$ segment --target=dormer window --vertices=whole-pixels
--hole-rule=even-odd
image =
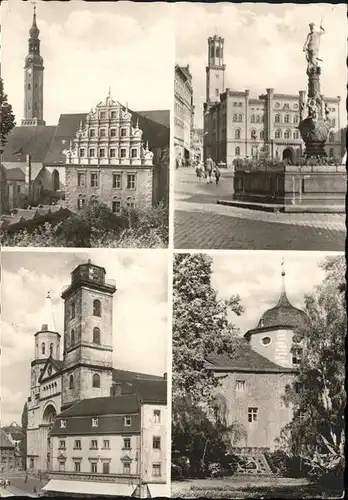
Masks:
[[[124,419],[124,426],[126,427],[130,427],[132,422],[131,416],[125,416]]]
[[[92,418],[92,427],[98,427],[98,418]]]
[[[66,428],[66,420],[62,420],[64,419],[60,420],[60,428]]]

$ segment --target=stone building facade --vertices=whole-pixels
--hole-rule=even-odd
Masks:
[[[260,319],[255,328],[246,332],[243,338],[236,339],[236,350],[232,358],[223,355],[213,356],[207,360],[207,368],[213,371],[217,375],[224,375],[218,393],[228,424],[237,423],[243,430],[239,441],[232,443],[236,451],[245,455],[260,455],[266,450],[274,451],[277,447],[277,441],[284,426],[291,421],[293,417],[300,418],[305,417],[296,413],[296,408],[290,406],[286,407],[282,399],[285,393],[286,386],[293,384],[305,347],[304,340],[299,336],[299,332],[308,326],[308,317],[303,311],[292,306],[287,296],[283,282],[283,288],[278,301],[275,306],[265,312]]]
[[[63,291],[64,309],[63,360],[61,358],[61,336],[55,328],[50,296],[47,295],[42,327],[35,335],[35,354],[31,366],[31,386],[28,400],[27,465],[28,470],[48,471],[52,480],[45,488],[50,493],[83,495],[87,493],[83,481],[89,481],[90,491],[96,495],[106,495],[110,481],[125,486],[132,480],[135,486],[131,492],[120,487],[114,494],[132,494],[141,481],[144,487],[157,491],[156,496],[166,496],[167,418],[167,388],[166,378],[157,376],[114,369],[112,364],[113,344],[112,326],[113,296],[116,291],[115,282],[105,278],[105,269],[89,262],[78,266],[72,273],[71,282]],[[132,442],[133,455],[138,450],[136,467],[134,455],[128,457],[128,437]],[[122,466],[124,462],[133,464],[131,470]],[[132,425],[122,423],[131,415]],[[95,441],[99,442],[97,456],[94,452]],[[96,457],[99,466],[91,466]],[[108,468],[101,463],[110,463]],[[160,445],[154,438],[160,438]],[[98,460],[103,452],[103,460]]]
[[[238,91],[225,87],[224,39],[216,35],[208,39],[208,61],[206,83],[206,101],[204,105],[204,154],[206,159],[210,155],[215,161],[232,165],[234,159],[250,157],[256,158],[265,157],[282,160],[287,158],[290,162],[302,154],[304,146],[298,128],[300,121],[300,104],[304,99],[304,91],[294,94],[278,93],[272,88],[266,89],[266,93],[257,97],[251,96],[249,90]],[[339,158],[341,154],[341,150],[339,134],[340,128],[340,103],[341,97],[324,97],[330,109],[331,130],[326,147],[327,156]]]
[[[187,159],[191,157],[192,139],[194,115],[193,94],[192,77],[189,66],[181,66],[176,63],[175,68],[174,95],[174,141],[175,155],[176,157],[180,155],[182,159]]]
[[[104,102],[100,102],[87,116],[85,125],[81,124],[70,149],[66,151],[66,200],[67,208],[73,211],[81,209],[88,203],[92,201],[99,201],[104,203],[116,213],[120,213],[122,206],[130,208],[141,207],[148,207],[152,206],[153,162],[153,153],[143,144],[142,133],[138,124],[132,123],[132,116],[130,112],[117,102],[113,101],[110,94]]]

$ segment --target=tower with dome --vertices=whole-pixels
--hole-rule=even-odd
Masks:
[[[292,384],[299,366],[305,346],[302,334],[303,330],[308,327],[309,320],[305,312],[292,305],[285,288],[285,274],[284,263],[282,263],[280,296],[274,306],[264,312],[254,328],[247,331],[243,337],[237,337],[233,358],[225,355],[215,355],[206,359],[206,367],[217,375],[223,375],[221,386],[218,391],[220,401],[222,400],[228,425],[237,425],[242,430],[240,440],[231,442],[235,453],[245,457],[252,471],[267,474],[270,470],[264,454],[277,448],[277,441],[284,426],[292,420],[294,409],[284,405],[282,399],[286,386]]]

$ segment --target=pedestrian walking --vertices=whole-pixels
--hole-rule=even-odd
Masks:
[[[180,153],[179,153],[176,158],[176,167],[177,169],[181,167],[182,165],[182,161]]]
[[[214,162],[210,156],[209,156],[206,161],[206,166],[205,170],[206,174],[207,184],[213,183],[212,182],[212,175],[214,167]]]
[[[217,165],[215,165],[215,169],[214,170],[216,185],[220,184],[219,183],[219,181],[221,174],[220,170]]]
[[[25,479],[25,483],[27,483],[28,479],[28,472],[26,472]]]

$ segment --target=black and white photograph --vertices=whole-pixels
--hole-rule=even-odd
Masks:
[[[174,25],[169,4],[164,3],[105,2],[11,1],[1,3],[1,63],[0,96],[1,124],[0,177],[0,238],[2,246],[111,247],[161,248],[168,246],[168,231],[170,120],[173,97]]]
[[[292,3],[270,4],[258,3],[180,3],[176,5],[175,35],[176,39],[174,105],[175,184],[174,191],[174,246],[178,249],[227,249],[343,251],[345,239],[346,151],[346,61],[347,49],[345,36],[346,4],[296,4]]]
[[[1,496],[64,496],[80,498],[110,497],[115,496],[145,498],[169,496],[170,426],[167,397],[168,333],[168,252],[129,252],[101,249],[77,251],[2,250],[1,309]]]
[[[344,254],[317,252],[261,252],[174,253],[173,289],[172,450],[172,496],[186,498],[342,498],[344,466],[344,414],[346,399],[344,384],[345,375],[346,291]]]

